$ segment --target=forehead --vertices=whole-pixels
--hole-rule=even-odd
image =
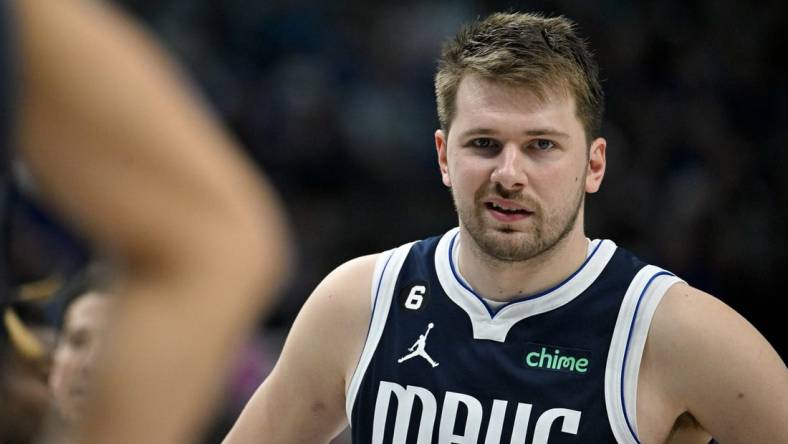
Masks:
[[[455,117],[452,127],[468,128],[473,127],[496,129],[507,127],[521,131],[546,128],[551,128],[574,136],[583,134],[583,127],[576,114],[575,100],[567,90],[550,89],[538,95],[534,90],[522,85],[511,85],[493,81],[474,75],[467,75],[462,79],[457,92]]]
[[[111,296],[103,295],[91,292],[81,296],[68,307],[65,318],[65,330],[73,330],[88,327],[95,327],[100,328],[107,323],[111,306]]]

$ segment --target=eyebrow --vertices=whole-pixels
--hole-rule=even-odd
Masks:
[[[523,134],[529,136],[550,136],[564,138],[570,138],[569,134],[552,128],[547,127],[545,128],[535,128],[524,131]],[[473,128],[462,133],[460,137],[467,137],[471,135],[491,135],[496,133],[496,131],[492,129],[481,127],[477,128]]]

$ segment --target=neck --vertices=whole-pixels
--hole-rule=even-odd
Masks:
[[[530,294],[535,294],[553,287],[560,283],[581,267],[586,258],[588,242],[579,223],[569,234],[550,249],[527,260],[514,262],[496,259],[483,252],[463,227],[461,227],[459,247],[459,268],[463,277],[478,293],[486,298],[497,301],[507,301]]]

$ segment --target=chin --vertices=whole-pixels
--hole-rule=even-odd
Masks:
[[[480,246],[485,253],[494,258],[507,262],[524,260],[532,257],[534,248],[533,247],[534,241],[527,234],[510,230],[495,230],[485,235]]]

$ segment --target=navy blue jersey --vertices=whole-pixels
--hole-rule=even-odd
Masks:
[[[457,268],[458,228],[441,236],[403,246],[380,255],[372,287],[373,308],[369,332],[357,367],[348,388],[347,407],[354,443],[516,443],[637,443],[636,393],[639,365],[651,318],[664,292],[679,279],[664,270],[645,264],[607,239],[590,241],[587,258],[580,268],[555,288],[521,298],[494,309],[465,282]]]

